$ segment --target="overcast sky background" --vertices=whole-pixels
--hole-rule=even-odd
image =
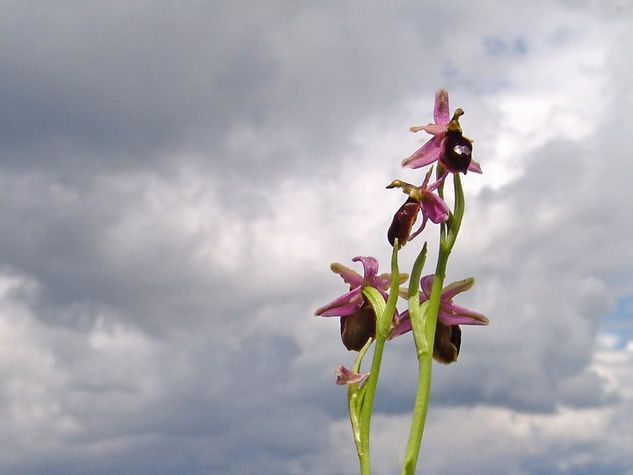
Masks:
[[[446,276],[449,282],[474,275],[478,283],[458,301],[489,316],[489,327],[465,327],[459,362],[435,367],[432,399],[420,462],[426,474],[633,474],[633,228],[632,217],[633,8],[628,1],[337,2],[268,1],[156,2],[82,2],[0,1],[0,472],[9,474],[160,473],[354,474],[358,466],[346,411],[346,390],[334,384],[335,365],[354,361],[339,340],[338,319],[314,318],[313,311],[346,290],[328,265],[335,260],[351,267],[355,255],[375,255],[386,272],[390,249],[384,234],[404,195],[383,187],[395,178],[420,183],[422,171],[400,169],[400,162],[428,138],[407,129],[431,121],[435,89],[448,88],[451,106],[466,110],[461,122],[485,173],[466,175],[467,215]],[[399,473],[415,390],[416,363],[409,334],[388,344],[373,418],[373,459],[376,473]],[[420,237],[401,252],[401,270],[410,269]]]

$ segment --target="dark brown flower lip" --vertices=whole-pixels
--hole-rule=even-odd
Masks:
[[[472,158],[472,145],[470,141],[464,137],[460,131],[448,131],[442,143],[442,150],[440,156],[440,162],[449,172],[461,172],[466,173],[471,162]]]
[[[357,310],[353,314],[340,317],[340,329],[342,342],[349,351],[360,351],[367,342],[368,338],[375,338],[376,330],[376,316],[371,303],[367,301]]]
[[[387,233],[389,243],[393,246],[396,238],[398,239],[398,242],[401,247],[407,243],[413,227],[417,219],[418,213],[420,209],[420,202],[410,197],[409,197],[394,215],[393,219]]]

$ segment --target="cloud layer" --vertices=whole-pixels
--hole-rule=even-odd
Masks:
[[[341,292],[341,282],[327,270],[332,260],[348,265],[355,255],[374,255],[387,264],[386,228],[403,195],[383,187],[394,178],[420,182],[421,172],[399,169],[399,163],[425,139],[406,130],[431,119],[434,89],[448,87],[452,106],[466,109],[462,123],[485,173],[466,177],[468,215],[449,267],[449,282],[474,275],[478,283],[460,303],[489,315],[489,328],[466,328],[459,364],[436,368],[430,418],[421,460],[431,473],[626,473],[633,462],[625,449],[631,443],[632,348],[600,335],[600,322],[633,287],[628,142],[632,133],[628,21],[633,13],[625,2],[495,3],[430,5],[423,2],[314,4],[278,1],[255,7],[249,3],[197,2],[178,7],[154,2],[52,5],[4,3],[0,47],[0,220],[0,413],[3,421],[0,472],[15,473],[357,473],[343,390],[334,385],[334,368],[353,359],[338,340],[338,320],[312,318],[313,310]],[[389,346],[377,400],[374,453],[377,474],[398,471],[414,390],[412,341],[402,338]],[[402,267],[412,264],[416,240],[402,252]]]

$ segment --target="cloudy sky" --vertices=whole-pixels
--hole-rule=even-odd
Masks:
[[[346,290],[328,265],[335,260],[349,266],[356,255],[376,255],[384,269],[391,253],[384,234],[403,194],[383,187],[394,179],[421,182],[421,170],[402,170],[399,163],[426,139],[407,128],[431,121],[434,90],[447,87],[452,106],[466,110],[461,122],[485,173],[466,175],[467,215],[447,272],[449,282],[475,275],[476,286],[458,302],[488,315],[490,326],[465,328],[459,362],[435,368],[431,406],[420,462],[428,474],[633,474],[633,332],[632,159],[633,8],[627,0],[503,2],[358,1],[60,2],[0,1],[0,422],[0,472],[9,474],[160,473],[354,474],[358,466],[347,418],[345,389],[334,385],[336,364],[354,361],[339,340],[337,319],[314,318],[314,310]],[[399,473],[414,394],[416,363],[409,334],[388,344],[372,427],[375,473]],[[416,254],[416,240],[401,253],[401,268],[406,271]]]

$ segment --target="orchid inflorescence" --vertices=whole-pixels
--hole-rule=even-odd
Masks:
[[[472,157],[472,141],[463,135],[459,119],[465,112],[457,108],[450,120],[448,93],[442,88],[435,95],[434,122],[424,126],[410,127],[412,132],[425,131],[434,136],[413,154],[402,161],[402,166],[415,169],[430,166],[420,187],[398,180],[392,181],[386,188],[400,188],[407,196],[406,201],[396,212],[387,233],[388,242],[393,246],[391,272],[378,275],[378,261],[372,257],[357,256],[351,260],[363,265],[363,276],[339,263],[333,263],[330,268],[349,285],[349,291],[317,310],[314,315],[326,317],[339,317],[342,342],[348,350],[359,352],[351,370],[340,364],[336,368],[337,384],[348,387],[348,407],[362,475],[370,473],[369,444],[369,428],[373,403],[385,342],[409,333],[413,333],[419,365],[418,388],[409,438],[405,454],[402,473],[413,473],[416,467],[429,400],[432,358],[445,365],[457,361],[461,344],[461,325],[487,325],[489,320],[484,315],[453,303],[453,297],[473,287],[474,279],[468,278],[443,287],[448,259],[460,228],[464,210],[464,198],[460,175],[469,172],[482,173],[480,165]],[[421,234],[429,221],[440,226],[440,241],[435,273],[421,277],[426,258],[427,244],[423,245],[409,275],[398,272],[398,253],[400,248]],[[444,185],[449,175],[453,177],[454,205],[452,211],[444,200]],[[374,344],[373,364],[368,372],[362,373],[361,366],[364,355]],[[407,300],[407,309],[400,312],[396,309],[399,296]],[[413,232],[419,214],[422,218],[420,226]],[[435,166],[435,181],[430,183]],[[408,288],[399,286],[408,281]]]

